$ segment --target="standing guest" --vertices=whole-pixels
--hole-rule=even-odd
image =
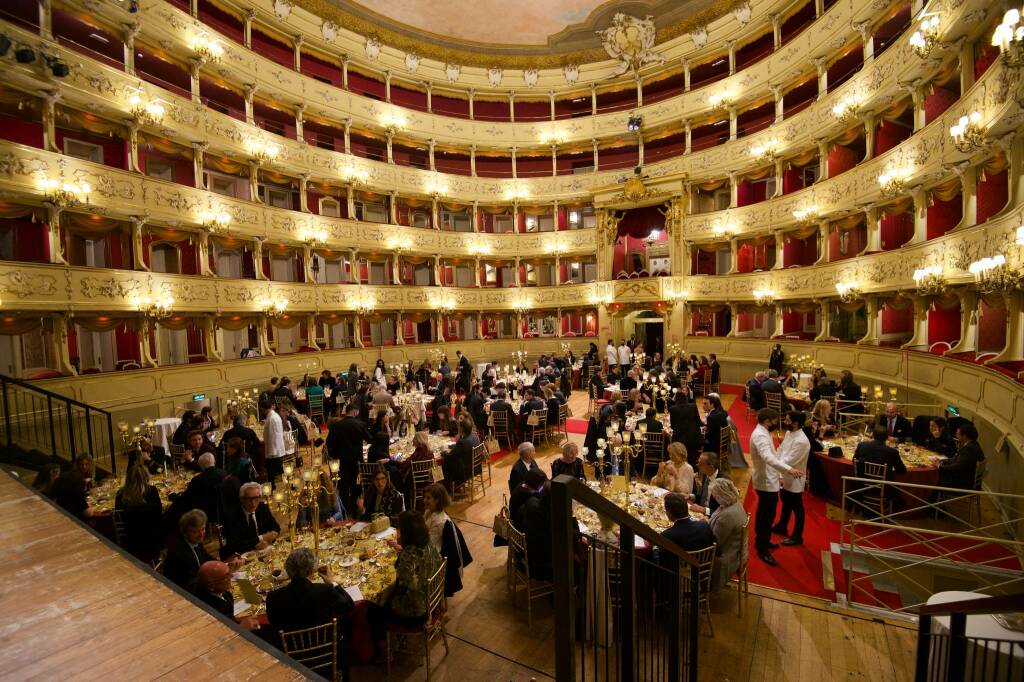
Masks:
[[[552,548],[552,515],[550,489],[550,481],[545,481],[537,492],[524,502],[520,511],[522,522],[522,529],[526,537],[529,570],[531,580],[551,580],[553,571]]]
[[[117,492],[114,508],[122,513],[125,537],[120,540],[126,550],[141,561],[149,563],[159,554],[162,545],[161,538],[161,526],[162,504],[159,493],[155,486],[149,484],[149,475],[145,466],[137,465],[127,469],[124,486]]]
[[[264,421],[264,445],[265,465],[268,479],[274,487],[276,477],[283,474],[283,460],[285,453],[283,433],[283,424],[281,418],[274,409],[272,402],[263,400],[258,404],[261,417]]]
[[[44,496],[51,497],[51,493],[54,483],[60,475],[60,465],[55,463],[45,464],[32,481],[32,488]]]
[[[606,372],[611,372],[614,368],[618,366],[618,355],[616,347],[614,344],[612,339],[609,339],[607,343],[605,351],[606,361]]]
[[[391,483],[389,474],[386,469],[381,468],[374,474],[373,483],[367,490],[365,494],[359,496],[356,501],[356,510],[360,519],[364,521],[371,521],[375,518],[382,515],[388,517],[393,525],[404,510],[404,497]]]
[[[539,494],[549,480],[541,468],[529,470],[522,483],[517,485],[510,495],[508,504],[509,512],[509,519],[516,528],[525,531],[525,522],[523,516],[524,505],[531,498]]]
[[[704,438],[701,427],[703,426],[698,409],[696,404],[691,402],[684,391],[680,390],[675,396],[674,404],[669,410],[669,416],[673,442],[681,442],[686,448],[687,460],[693,463],[702,449]]]
[[[259,483],[250,482],[241,486],[239,493],[239,505],[225,512],[224,527],[225,543],[221,550],[222,558],[252,550],[262,550],[275,542],[280,533],[280,526],[266,503],[262,501]]]
[[[711,374],[711,383],[713,387],[717,387],[720,382],[720,378],[721,366],[715,353],[709,353]]]
[[[252,461],[246,456],[244,443],[241,438],[234,437],[226,440],[224,448],[224,470],[226,474],[233,476],[242,484],[255,480],[256,476]]]
[[[354,396],[358,390],[359,380],[359,371],[356,363],[351,363],[344,378],[344,385],[345,395],[348,397]]]
[[[166,578],[180,587],[186,587],[195,577],[200,567],[205,563],[213,560],[205,548],[204,543],[207,524],[207,516],[202,510],[194,509],[183,514],[178,522],[178,531],[171,543],[164,560],[163,573]]]
[[[939,417],[929,420],[929,436],[924,444],[926,448],[947,457],[952,456],[956,451],[956,444],[949,434],[946,419]]]
[[[391,541],[398,554],[395,563],[396,578],[382,607],[370,602],[368,616],[371,634],[376,642],[383,642],[386,638],[386,628],[389,623],[412,628],[421,627],[427,620],[428,597],[427,590],[429,580],[440,567],[442,561],[439,551],[430,543],[429,533],[422,515],[415,511],[406,511],[399,516],[397,528],[397,540]]]
[[[909,420],[899,414],[898,408],[896,402],[888,402],[885,408],[884,414],[878,416],[877,423],[886,427],[889,437],[901,442],[903,442],[911,438],[913,434],[912,426]]]
[[[661,533],[665,537],[687,552],[694,552],[711,546],[716,541],[709,523],[703,520],[698,520],[690,516],[686,500],[683,495],[676,493],[670,493],[665,496],[663,503],[667,518],[673,525]],[[673,554],[665,552],[657,552],[657,559],[662,566],[674,570],[677,566],[677,557]]]
[[[279,398],[286,398],[289,404],[294,405],[297,400],[292,387],[292,383],[289,377],[282,377],[278,386],[273,392],[272,396],[275,400]]]
[[[203,562],[198,571],[196,577],[188,584],[188,589],[195,597],[215,611],[229,618],[234,618],[234,601],[230,590],[231,580],[231,570],[227,563],[214,560]]]
[[[618,363],[620,371],[624,374],[632,364],[632,349],[624,340],[617,349]]]
[[[267,594],[266,601],[266,611],[269,624],[279,631],[290,631],[314,627],[328,623],[333,619],[341,620],[349,617],[354,608],[353,601],[346,591],[336,585],[329,564],[318,565],[315,556],[309,548],[302,547],[291,551],[285,561],[284,568],[289,580],[288,584]],[[312,579],[317,575],[323,580],[323,584],[312,583]]]
[[[528,471],[539,468],[535,460],[535,447],[530,441],[523,441],[518,448],[518,453],[519,459],[513,466],[510,474],[509,483],[509,489],[511,493],[518,485],[524,481]]]
[[[715,478],[710,485],[710,495],[716,503],[716,510],[710,515],[709,523],[717,546],[712,578],[712,589],[720,589],[747,562],[748,544],[744,529],[748,516],[739,500],[739,492],[729,478]]]
[[[774,369],[777,373],[781,373],[785,364],[785,355],[781,347],[781,344],[775,344],[770,353],[768,365],[769,369]]]
[[[687,460],[687,453],[685,448],[681,443],[673,442],[667,448],[669,460],[660,462],[657,472],[651,480],[651,484],[674,493],[679,493],[688,495],[692,493],[694,486],[694,472]]]
[[[712,515],[717,508],[719,502],[711,493],[711,485],[717,478],[728,478],[728,474],[720,469],[719,465],[720,457],[717,453],[705,452],[698,457],[697,475],[694,481],[693,493],[688,498],[690,502],[690,509],[708,516]]]
[[[453,490],[471,479],[473,474],[473,450],[480,444],[480,440],[474,429],[473,421],[464,414],[458,421],[458,439],[449,450],[443,461],[444,479],[452,484]]]
[[[581,481],[586,481],[585,473],[582,461],[578,458],[579,447],[576,443],[568,442],[563,445],[561,456],[552,462],[551,467],[551,479],[563,474],[571,476]]]
[[[461,350],[456,350],[457,360],[457,371],[456,388],[463,394],[468,393],[471,383],[473,370],[470,362],[467,357],[462,354]]]
[[[373,381],[381,386],[385,385],[386,379],[385,380],[386,366],[382,358],[378,358],[375,364],[373,375]]]
[[[229,441],[233,438],[239,438],[243,443],[245,452],[250,458],[254,458],[259,450],[260,442],[254,430],[246,426],[246,414],[237,414],[232,419],[232,427],[225,432],[222,437],[221,442],[225,443]]]
[[[839,412],[849,414],[863,414],[865,410],[862,400],[862,389],[855,381],[851,371],[849,370],[842,370],[840,376],[840,381],[838,391],[838,395],[845,404],[840,407]]]
[[[975,478],[978,465],[984,462],[985,458],[983,451],[977,441],[978,433],[974,424],[967,422],[959,425],[956,431],[956,442],[958,446],[956,453],[945,461],[940,463],[938,486],[943,487],[969,489],[975,489]]]
[[[485,408],[486,402],[484,395],[484,389],[483,385],[479,383],[474,383],[464,402],[464,408],[470,415],[479,433],[485,433],[487,429],[487,413]]]
[[[886,465],[886,478],[891,481],[894,475],[906,473],[906,467],[896,448],[887,445],[888,432],[885,426],[876,424],[872,430],[872,439],[859,443],[855,450],[853,458],[856,476],[863,477],[864,473],[863,461]]]
[[[430,538],[430,542],[447,561],[445,580],[445,596],[450,597],[462,589],[462,574],[464,567],[469,565],[473,560],[461,531],[445,511],[451,500],[443,485],[435,482],[425,489],[423,498],[425,510],[424,519]]]
[[[778,566],[777,562],[770,552],[779,545],[771,542],[771,531],[777,507],[780,487],[780,475],[784,473],[794,477],[803,477],[803,472],[787,466],[778,457],[771,433],[778,426],[780,415],[775,409],[763,408],[757,414],[757,424],[750,438],[750,452],[752,467],[751,481],[758,498],[755,520],[755,548],[760,559],[771,566]]]
[[[706,399],[711,409],[707,412],[704,451],[721,453],[721,435],[724,430],[729,431],[729,417],[723,406],[720,396],[716,393],[709,393]]]
[[[746,395],[749,409],[754,410],[760,410],[766,406],[764,391],[762,387],[763,382],[768,378],[764,371],[759,371],[746,383]]]
[[[781,510],[779,519],[771,531],[784,536],[781,544],[785,546],[801,545],[805,516],[803,501],[804,478],[783,474],[781,481]],[[803,429],[806,419],[804,412],[791,411],[786,413],[783,422],[787,432],[778,450],[778,457],[786,466],[799,471],[806,471],[811,445]],[[794,517],[793,533],[787,532],[791,513]]]
[[[354,509],[355,498],[359,491],[358,477],[359,471],[358,465],[363,459],[363,443],[370,443],[370,437],[365,423],[358,418],[359,406],[349,404],[342,419],[334,422],[330,425],[326,442],[329,458],[340,460],[340,477],[342,486],[347,486],[347,491],[343,499],[348,510]]]

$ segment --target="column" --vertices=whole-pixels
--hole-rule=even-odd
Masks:
[[[784,335],[784,306],[780,303],[775,303],[773,307],[773,330],[771,334],[772,338],[780,337]]]
[[[1005,345],[995,358],[987,360],[985,364],[1018,360],[1024,355],[1024,326],[1022,326],[1022,295],[1021,291],[1012,291],[1003,294],[1007,320]]]
[[[730,268],[726,274],[733,274],[738,272],[738,238],[733,237],[729,239],[730,253]]]
[[[977,168],[966,163],[959,165],[954,168],[960,176],[962,188],[963,216],[959,228],[964,228],[973,226],[977,224],[977,194],[978,172]]]
[[[870,21],[862,21],[854,24],[854,28],[859,32],[862,42],[862,50],[863,62],[866,63],[874,57],[874,51],[873,38]]]
[[[691,82],[690,63],[688,59],[683,59],[684,81],[684,92],[689,92],[691,88]]]
[[[827,220],[823,220],[818,222],[817,245],[817,252],[818,256],[814,264],[815,265],[823,264],[828,262],[829,258],[828,248],[829,224]]]
[[[914,113],[913,118],[913,132],[916,132],[923,128],[926,124],[924,108],[924,93],[920,79],[914,81],[911,85],[905,87],[911,95],[912,99]]]
[[[359,272],[358,253],[356,249],[353,248],[349,250],[350,276],[350,283],[362,284]]]
[[[243,92],[245,103],[245,110],[246,122],[250,125],[254,125],[254,95],[259,86],[255,83],[247,83],[243,85]]]
[[[351,128],[352,118],[346,118],[343,123],[344,123],[343,133],[344,151],[347,154],[351,155]]]
[[[779,13],[773,13],[768,15],[771,21],[773,30],[773,50],[778,50],[781,46],[782,42],[781,27],[781,19]]]
[[[43,149],[59,153],[62,152],[56,143],[55,120],[55,103],[61,99],[60,91],[55,90],[47,92],[43,98],[43,113],[42,117],[43,129]]]
[[[509,109],[510,121],[515,123],[515,114],[514,105],[515,91],[510,90],[508,95]]]
[[[208,147],[208,142],[192,142],[193,153],[195,188],[202,190],[207,189],[205,184],[204,171],[204,162],[203,158],[205,151]]]
[[[865,151],[864,162],[875,157],[875,147],[876,129],[878,122],[878,117],[873,114],[867,114],[860,117],[860,121],[864,127],[865,135]]]
[[[304,111],[306,106],[305,103],[300,103],[296,105],[295,112],[296,138],[299,143],[304,144],[306,143],[304,136]]]
[[[517,312],[515,315],[515,323],[516,331],[515,338],[520,339],[524,338],[523,337],[522,329],[523,315]]]
[[[270,345],[268,331],[268,319],[264,316],[257,317],[257,331],[261,355],[266,356],[273,356],[277,354],[272,349]]]
[[[693,243],[689,241],[683,240],[681,248],[680,268],[678,274],[684,276],[689,276],[693,274],[692,269],[692,253]],[[673,265],[673,272],[676,269]]]
[[[436,142],[434,138],[430,138],[428,141],[429,146],[428,149],[429,169],[432,171],[436,171],[435,150]]]
[[[296,72],[301,72],[301,47],[304,41],[304,34],[299,34],[293,37],[293,67]]]
[[[960,45],[959,53],[960,67],[960,92],[964,93],[973,86],[975,79],[974,74],[975,64],[974,45],[972,41],[968,40],[963,40]]]
[[[397,196],[397,192],[393,190],[389,193],[388,222],[393,225],[398,225]]]
[[[390,259],[392,267],[392,283],[395,285],[400,285],[402,284],[400,275],[401,271],[400,256],[400,252],[396,251],[392,255]]]
[[[738,188],[737,175],[734,171],[729,173],[730,197],[730,208],[735,208],[738,204]]]
[[[308,184],[310,176],[307,172],[299,175],[299,195],[300,211],[306,213],[310,213],[308,202]]]
[[[485,339],[486,331],[485,333],[486,327],[483,311],[478,311],[476,318],[477,322],[477,332],[478,338],[482,340]]]
[[[210,315],[204,315],[202,330],[206,351],[206,358],[208,362],[219,362],[224,360],[222,351],[216,348],[216,336],[214,324],[214,318]]]
[[[385,101],[389,103],[391,102],[391,81],[392,75],[390,70],[385,70],[384,74],[385,94]]]
[[[200,103],[200,86],[199,73],[202,63],[201,61],[195,58],[189,59],[190,84],[191,98],[193,102]]]
[[[819,181],[827,180],[829,176],[828,161],[828,156],[830,149],[830,142],[822,137],[816,140],[818,148],[819,166]]]
[[[400,310],[396,312],[395,326],[396,332],[396,345],[405,345],[403,330],[403,326],[402,311]]]
[[[469,91],[469,115],[471,120],[475,120],[475,98],[476,90],[471,88]]]
[[[729,140],[737,140],[737,111],[735,107],[730,106],[727,109],[729,117]]]
[[[511,149],[512,176],[514,178],[518,178],[517,171],[517,147],[513,146]]]
[[[150,271],[150,268],[145,263],[142,233],[142,229],[146,221],[145,217],[135,216],[130,217],[131,227],[131,243],[134,269],[141,271]]]
[[[342,88],[348,91],[349,87],[348,68],[349,59],[348,55],[343,55],[341,59],[342,81]]]
[[[141,30],[141,25],[138,21],[134,23],[125,25],[123,37],[123,57],[125,72],[130,75],[135,75],[135,39]]]
[[[154,321],[147,317],[141,320],[140,329],[140,337],[142,349],[141,363],[144,368],[154,368],[160,366],[157,360],[158,354],[159,334],[154,334],[151,339],[151,331],[154,331]]]
[[[316,337],[317,335],[316,318],[316,314],[311,314],[306,317],[305,323],[307,327],[307,345],[317,351],[324,350],[318,345]]]
[[[243,44],[247,49],[251,49],[252,45],[252,24],[257,15],[255,8],[249,8],[243,17]]]
[[[521,260],[520,256],[515,256],[515,272],[514,270],[515,277],[515,287],[522,287],[523,285],[520,266],[521,266]]]
[[[550,120],[555,121],[556,117],[555,92],[553,90],[549,90],[550,112]]]
[[[784,118],[784,94],[782,86],[770,86],[771,91],[774,99],[774,106],[775,114],[774,123],[780,123]]]
[[[474,281],[477,288],[481,288],[481,262],[479,257],[474,258]]]
[[[692,129],[690,119],[684,120],[685,136],[685,153],[687,154],[691,153],[692,149]]]
[[[928,192],[921,187],[916,187],[912,192],[914,203],[913,216],[914,214],[914,232],[912,238],[908,241],[906,245],[914,244],[926,241],[927,237],[927,224]]]
[[[771,270],[780,270],[784,269],[784,253],[785,233],[781,230],[774,231],[775,241],[775,262]]]
[[[476,178],[476,153],[477,149],[476,145],[470,145],[470,152],[471,176]]]
[[[443,316],[439,312],[435,316],[435,322],[437,331],[438,343],[445,343],[446,341],[444,334],[444,320]]]
[[[553,177],[557,176],[557,145],[553,144],[550,146],[552,165],[552,175]]]
[[[436,196],[432,198],[431,213],[431,224],[433,228],[440,230],[442,226],[441,225],[439,210],[439,202]]]
[[[730,328],[725,337],[735,337],[736,335],[738,325],[737,322],[737,317],[740,312],[740,308],[738,303],[729,303],[729,307],[731,315],[730,318]]]
[[[815,14],[816,18],[822,15],[824,11],[824,0],[815,0]]]
[[[736,41],[735,39],[729,39],[724,41],[728,54],[729,75],[735,74],[736,70],[736,53],[735,49]]]
[[[268,281],[268,277],[263,268],[263,244],[264,238],[260,237],[255,237],[253,240],[253,250],[254,270],[257,281],[258,280]]]
[[[354,185],[350,183],[346,185],[346,191],[347,213],[349,220],[355,220],[355,206]]]
[[[866,228],[866,241],[864,249],[857,256],[882,251],[880,223],[880,212],[874,204],[870,204],[862,208],[865,212]]]
[[[783,158],[780,157],[775,159],[774,164],[774,170],[775,186],[772,198],[783,196],[783,179],[786,163]]]
[[[435,254],[434,257],[434,286],[443,286],[442,270],[441,265],[440,256]]]
[[[830,328],[831,326],[831,305],[829,301],[828,300],[818,301],[819,305],[818,317],[819,321],[819,332],[813,341],[817,342],[830,340],[832,337]]]
[[[635,79],[635,85],[637,93],[637,107],[643,107],[643,91],[642,80],[638,75]]]
[[[51,345],[56,369],[65,375],[74,376],[79,374],[70,361],[68,338],[68,319],[66,314],[56,314],[51,317],[53,329]],[[139,347],[141,352],[141,334]]]
[[[472,207],[472,232],[476,233],[480,233],[479,218],[479,202],[474,199]]]
[[[637,137],[638,139],[638,165],[643,166],[644,164],[644,140],[642,134],[638,133]]]
[[[312,268],[312,260],[313,256],[312,247],[308,244],[304,244],[302,247],[302,251],[303,265],[305,280],[308,283],[316,283],[316,278]]]
[[[202,276],[216,277],[216,273],[212,271],[210,267],[209,248],[209,234],[205,231],[198,233],[197,254],[197,258],[199,262],[199,274]]]
[[[970,287],[964,287],[956,290],[960,300],[961,327],[960,340],[944,354],[953,354],[976,351],[977,347],[979,304],[977,291]]]
[[[824,57],[816,57],[812,59],[816,65],[818,85],[818,94],[817,99],[820,100],[826,96],[828,90],[828,86],[826,60]],[[816,0],[816,2],[821,2],[821,0]]]
[[[432,83],[428,81],[423,83],[425,89],[427,101],[427,107],[428,113],[432,113]]]
[[[563,333],[562,330],[562,311],[561,307],[556,309],[556,326],[555,324],[556,335],[555,333],[556,338],[562,338]]]
[[[866,321],[866,332],[864,336],[856,342],[859,345],[877,345],[878,339],[879,319],[880,306],[877,298],[873,296],[866,297],[865,303],[866,313],[865,317]]]
[[[52,0],[39,0],[38,5],[38,9],[40,36],[46,39],[52,39]]]
[[[900,347],[905,349],[919,347],[927,348],[928,344],[928,311],[931,303],[927,297],[916,295],[912,295],[913,307],[913,328],[914,332],[912,338]]]
[[[387,162],[390,164],[394,164],[393,151],[393,140],[394,134],[388,131],[387,136],[386,146],[387,152]]]
[[[591,104],[592,106],[591,115],[597,115],[597,87],[596,82],[591,82]]]
[[[129,170],[138,173],[142,172],[139,167],[138,144],[138,136],[139,124],[133,120],[127,122],[128,136],[127,144],[128,152],[128,164]]]
[[[258,193],[259,177],[259,164],[250,161],[249,168],[249,176],[250,198],[253,202],[261,203]]]
[[[599,159],[598,142],[596,139],[592,139],[593,161],[593,172],[597,172],[599,165]]]

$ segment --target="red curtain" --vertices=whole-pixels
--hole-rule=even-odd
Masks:
[[[783,194],[788,194],[804,188],[803,176],[802,169],[798,168],[788,168],[783,173]]]
[[[1008,200],[1008,169],[997,173],[988,173],[983,181],[979,181],[977,187],[977,223],[981,224],[1000,211],[1006,204]]]
[[[914,216],[910,213],[902,213],[897,215],[883,214],[880,221],[880,232],[882,250],[892,250],[900,247],[912,238],[914,227]]]
[[[859,160],[856,152],[848,147],[837,145],[829,152],[827,159],[829,178],[834,177],[854,167]]]
[[[960,335],[961,311],[959,303],[949,309],[944,309],[940,307],[935,307],[928,312],[928,341],[929,345],[942,341],[952,344],[959,340]]]
[[[878,156],[895,147],[910,136],[911,132],[907,127],[895,122],[888,120],[882,120],[876,129],[875,138],[875,151],[874,156]]]
[[[959,94],[956,92],[943,87],[935,86],[931,95],[924,99],[925,124],[930,123],[940,116],[959,99]]]
[[[943,235],[958,224],[962,220],[963,207],[962,196],[958,194],[947,202],[933,196],[932,205],[927,208],[927,239],[934,239]]]
[[[661,205],[627,210],[618,224],[618,236],[622,237],[627,235],[636,239],[643,239],[650,235],[654,230],[664,230],[665,220],[660,211]]]

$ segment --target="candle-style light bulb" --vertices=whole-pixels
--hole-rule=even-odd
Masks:
[[[340,470],[340,460],[332,459],[329,463],[329,467],[332,474],[338,474]]]
[[[261,491],[264,497],[268,497],[272,494],[272,485],[269,483],[264,483],[261,487]]]
[[[283,473],[286,478],[291,478],[294,471],[294,467],[291,463],[283,465]]]

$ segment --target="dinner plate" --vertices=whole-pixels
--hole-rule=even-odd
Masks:
[[[355,557],[346,557],[340,561],[339,565],[343,568],[351,567],[358,563],[358,559]]]

